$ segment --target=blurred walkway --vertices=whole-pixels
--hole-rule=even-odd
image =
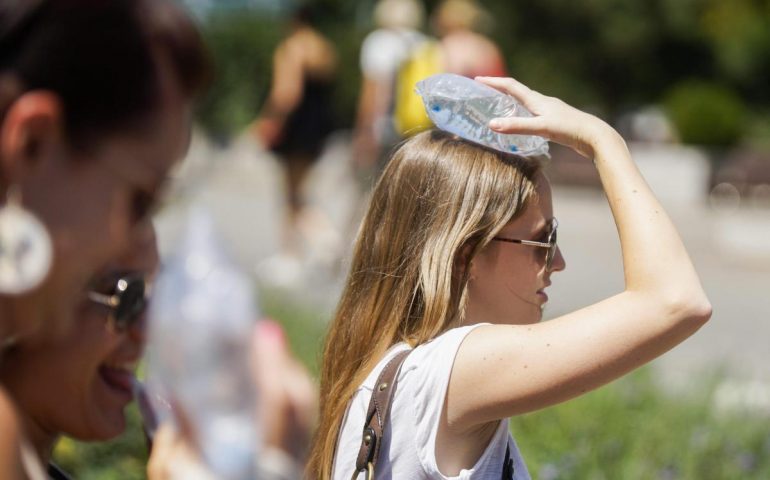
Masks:
[[[729,215],[715,212],[701,203],[678,204],[675,199],[664,202],[686,242],[714,306],[714,315],[710,323],[693,337],[656,362],[669,379],[678,382],[698,373],[724,366],[732,378],[770,380],[770,211],[750,210]],[[277,251],[282,215],[280,170],[271,156],[263,152],[249,139],[241,139],[226,151],[215,151],[197,138],[194,143],[189,160],[177,176],[212,210],[233,257],[256,278],[261,264]],[[568,267],[563,273],[553,276],[547,319],[621,291],[623,282],[619,244],[609,210],[601,192],[556,185],[554,204],[560,223],[560,242]],[[323,157],[311,175],[309,193],[338,229],[342,230],[347,220],[363,207],[353,180],[347,171],[348,145],[345,136],[337,136],[330,142]],[[298,280],[287,289],[296,293],[296,299],[319,308],[319,316],[328,316],[337,300],[341,282],[347,268],[335,255],[334,248],[346,253],[352,239],[349,232],[336,246],[332,236],[319,235],[319,241],[307,246],[309,260]],[[190,197],[183,193],[159,215],[158,226],[162,252],[168,252],[183,220],[182,212]],[[276,283],[262,271],[261,283]],[[656,178],[656,172],[650,170],[648,178]]]

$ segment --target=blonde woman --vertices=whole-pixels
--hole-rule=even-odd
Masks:
[[[623,252],[625,288],[621,293],[548,322],[539,323],[552,275],[566,267],[556,241],[557,223],[553,216],[550,185],[536,162],[497,152],[439,131],[428,131],[409,140],[395,153],[377,185],[355,247],[351,271],[325,345],[321,378],[321,422],[312,448],[309,475],[318,479],[369,478],[366,470],[354,474],[366,415],[375,380],[387,362],[400,351],[412,349],[402,366],[381,442],[375,478],[414,479],[472,479],[531,478],[508,429],[508,417],[545,408],[593,390],[652,360],[687,338],[708,320],[712,309],[677,231],[637,169],[622,138],[604,121],[536,92],[511,79],[483,78],[477,79],[519,99],[535,116],[492,120],[489,127],[501,132],[539,135],[568,146],[595,163],[613,213]]]

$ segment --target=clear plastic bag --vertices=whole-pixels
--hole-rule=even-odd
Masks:
[[[504,134],[493,131],[488,126],[489,121],[495,118],[516,116],[523,117],[532,117],[531,113],[527,110],[514,98],[479,82],[459,75],[443,73],[431,76],[417,83],[416,91],[422,98],[429,117],[438,128],[457,135],[467,140],[504,152],[523,156],[548,155],[549,148],[547,140],[542,137],[530,135]]]
[[[250,371],[252,338],[257,312],[252,283],[225,256],[215,237],[212,221],[204,211],[199,209],[190,215],[186,234],[178,251],[165,265],[155,284],[149,315],[149,339],[147,359],[147,384],[148,396],[162,420],[171,420],[169,407],[179,410],[190,426],[204,463],[216,477],[228,480],[253,479],[260,437],[255,418],[255,391]]]

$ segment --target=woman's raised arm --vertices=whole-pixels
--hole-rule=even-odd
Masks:
[[[519,99],[535,116],[531,118],[494,119],[490,126],[499,132],[536,134],[565,145],[594,160],[620,236],[626,287],[622,293],[550,321],[532,325],[495,325],[479,327],[470,333],[458,351],[452,373],[445,408],[447,426],[454,432],[470,431],[489,422],[546,407],[585,393],[611,381],[659,356],[685,339],[705,323],[711,315],[711,307],[686,250],[672,222],[637,169],[621,136],[606,123],[555,98],[544,96],[511,79],[478,78],[483,82]]]

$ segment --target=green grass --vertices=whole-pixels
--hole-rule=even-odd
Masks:
[[[644,369],[606,387],[560,406],[512,419],[511,426],[533,478],[541,480],[657,479],[662,480],[686,479],[703,480],[770,479],[770,418],[746,413],[721,415],[711,408],[714,381],[704,379],[701,387],[686,395],[665,393],[656,383],[651,370]],[[114,441],[100,444],[87,444],[66,440],[61,441],[54,455],[60,465],[80,480],[131,480],[144,478],[145,447],[137,412],[133,407],[128,410],[129,425],[125,434]],[[299,306],[277,292],[269,292],[261,297],[264,312],[284,325],[293,350],[312,372],[317,372],[317,362],[325,329],[323,312]]]
[[[705,386],[698,392],[676,396],[662,391],[655,382],[650,369],[644,369],[595,392],[553,408],[513,419],[511,426],[523,455],[534,478],[543,480],[568,479],[662,479],[770,479],[770,418],[744,413],[717,413],[712,407],[713,388]]]

